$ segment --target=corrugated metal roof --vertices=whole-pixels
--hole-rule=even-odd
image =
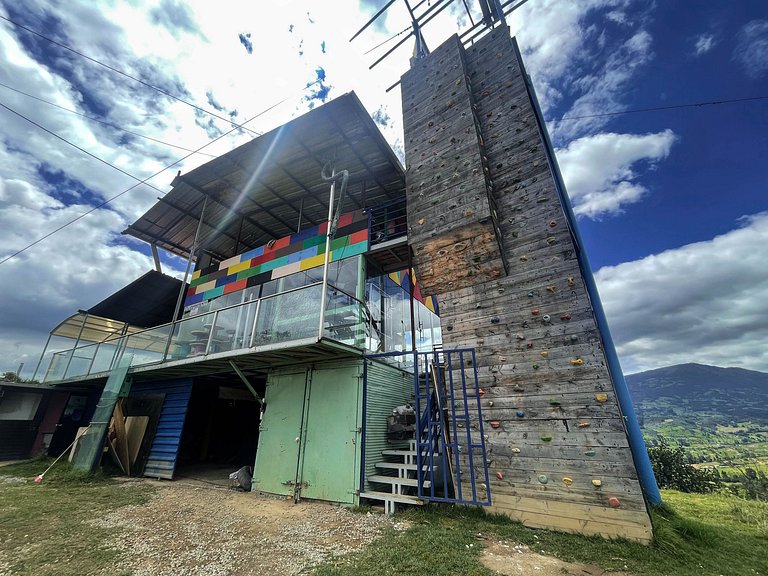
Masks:
[[[189,255],[205,197],[208,197],[200,238],[200,248],[222,260],[310,226],[327,220],[330,184],[321,177],[322,166],[329,160],[335,160],[336,171],[348,170],[350,174],[348,190],[341,212],[372,206],[405,195],[405,178],[402,166],[355,94],[350,92],[189,172],[174,179],[172,190],[124,232],[184,257]]]

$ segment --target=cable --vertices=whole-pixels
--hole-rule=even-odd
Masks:
[[[187,152],[192,152],[192,150],[181,146],[176,145],[148,136],[128,130],[117,125],[82,113],[65,107],[55,103],[33,95],[0,82],[0,86],[38,101],[45,103],[49,105],[87,119],[116,129],[135,136]],[[200,153],[214,159],[215,155],[204,153]]]
[[[232,120],[219,115],[176,96],[160,88],[142,80],[76,50],[45,35],[0,14],[0,19],[4,20],[14,25],[51,43],[103,67],[143,85],[204,113],[224,121],[239,128],[241,128],[255,135],[259,134],[241,125],[235,124]]]
[[[609,112],[589,115],[565,117],[561,118],[560,121],[567,120],[572,120],[619,115],[625,114],[675,109],[707,106],[750,101],[763,100],[768,99],[768,96],[756,96],[745,98],[720,100],[718,101],[709,101],[657,107],[652,107],[635,109],[613,112]]]
[[[412,28],[409,26],[387,39],[368,50],[363,54],[366,55],[370,53],[406,32]]]
[[[147,182],[147,181],[178,164],[224,137],[239,129],[242,125],[233,127],[233,128],[179,159],[116,195],[62,225],[0,261],[1,265],[72,224],[141,185],[145,184],[157,190],[160,190]],[[243,124],[247,124],[256,118],[270,111],[287,100],[287,97],[276,103],[252,117],[247,119]],[[88,152],[83,150],[84,152],[100,161],[112,166],[112,165]],[[47,132],[52,133],[38,124],[28,120]],[[128,174],[120,169],[115,167],[118,170],[138,180],[135,176]],[[15,114],[21,115],[5,106],[0,104]],[[70,144],[72,144],[59,136],[54,134],[56,137],[61,139]],[[303,89],[308,88],[318,82],[314,82]],[[80,151],[82,149],[76,146]]]

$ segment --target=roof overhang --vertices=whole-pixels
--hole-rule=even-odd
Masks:
[[[405,177],[402,165],[355,94],[350,92],[183,175],[178,175],[172,183],[173,188],[124,232],[183,257],[189,256],[204,203],[207,197],[198,247],[222,260],[327,220],[330,184],[320,176],[324,164],[330,160],[337,171],[348,170],[350,175],[347,195],[341,206],[341,213],[371,206],[405,196]]]

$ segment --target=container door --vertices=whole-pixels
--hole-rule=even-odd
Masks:
[[[301,464],[301,497],[343,503],[355,504],[356,498],[355,492],[359,484],[359,430],[358,417],[361,374],[361,365],[357,365],[317,369],[313,372],[310,384],[306,431]]]
[[[266,388],[265,399],[266,407],[260,428],[259,441],[255,463],[252,490],[284,495],[294,495],[297,475],[307,372],[303,371],[299,373],[276,375],[270,378]]]

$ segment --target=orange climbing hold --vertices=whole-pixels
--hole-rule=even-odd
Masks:
[[[590,427],[591,423],[586,421],[582,421],[578,423],[578,427],[581,428],[586,428]]]
[[[571,359],[570,363],[575,366],[580,366],[584,364],[584,363],[583,359],[579,358],[574,358],[572,359]]]
[[[479,388],[478,393],[480,397],[483,397],[485,393],[485,392],[483,388]]]

